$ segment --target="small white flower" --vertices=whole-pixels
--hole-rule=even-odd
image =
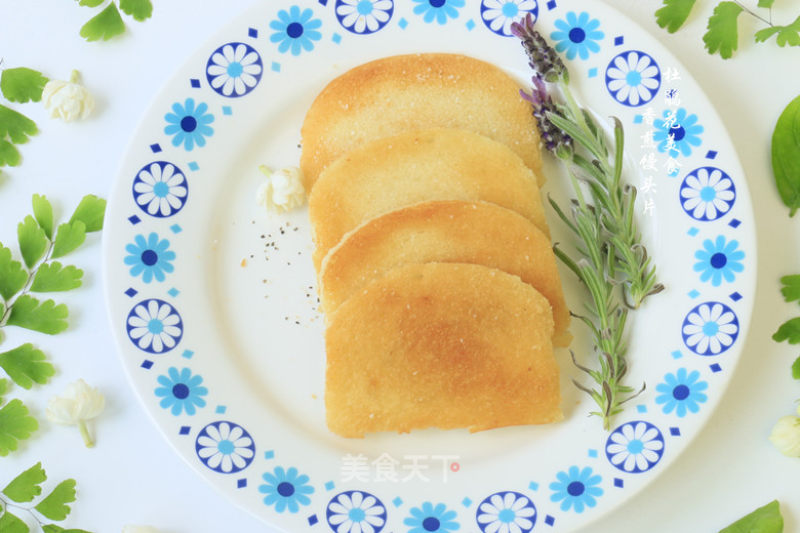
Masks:
[[[244,43],[231,43],[223,46],[211,55],[207,69],[207,73],[212,87],[225,96],[242,96],[257,85],[262,71],[260,55],[253,49]]]
[[[375,32],[388,22],[394,4],[389,0],[368,0],[365,2],[362,0],[341,0],[341,3],[337,4],[336,12],[341,18],[341,24],[348,29],[356,33],[368,33]]]
[[[60,118],[67,122],[88,117],[94,109],[94,99],[87,89],[78,83],[78,72],[73,70],[70,81],[54,80],[48,81],[43,90],[42,97],[42,102],[52,118]]]
[[[732,312],[728,311],[719,303],[701,305],[696,311],[689,314],[687,318],[687,323],[683,328],[683,333],[688,336],[686,340],[687,345],[696,352],[703,354],[707,353],[718,354],[725,348],[729,347],[734,341],[735,336],[738,332],[738,327],[735,322],[735,316]]]
[[[78,425],[87,447],[92,447],[94,443],[88,433],[85,422],[95,418],[105,409],[105,398],[98,390],[89,386],[82,378],[75,382],[68,385],[62,395],[51,398],[48,403],[46,410],[46,418],[55,424],[70,425]]]
[[[619,431],[615,431],[610,437],[606,450],[610,455],[610,461],[617,466],[621,465],[624,471],[631,472],[635,470],[646,471],[654,464],[659,461],[663,447],[663,442],[659,437],[659,431],[654,427],[649,427],[643,422],[625,424]]]
[[[238,471],[248,465],[248,459],[253,458],[254,452],[250,447],[253,442],[251,438],[244,434],[244,430],[238,426],[232,426],[228,423],[224,422],[216,426],[210,426],[205,429],[206,434],[197,438],[198,454],[208,467],[214,469],[220,469],[226,473],[230,473],[235,467]]]
[[[791,415],[782,417],[778,420],[771,433],[769,439],[778,450],[785,455],[791,457],[800,457],[800,418]],[[800,408],[797,413],[800,414]]]
[[[269,210],[288,211],[300,206],[305,202],[306,194],[302,182],[302,175],[299,167],[286,167],[274,172],[262,164],[259,169],[268,179],[259,189],[257,197],[258,203]]]
[[[652,58],[646,54],[634,51],[630,51],[619,55],[613,59],[606,72],[609,79],[608,88],[619,102],[627,103],[633,106],[638,106],[651,100],[660,85],[660,70]]]
[[[531,531],[535,523],[531,519],[535,514],[535,509],[531,506],[528,498],[512,492],[494,494],[480,505],[477,518],[478,524],[485,533],[518,533]]]
[[[688,212],[691,211],[691,216],[696,219],[703,219],[714,220],[729,210],[735,197],[732,180],[719,169],[700,168],[694,173],[687,177],[684,186],[680,192],[684,209]]]
[[[354,490],[351,495],[345,494],[339,495],[336,500],[331,502],[328,507],[329,516],[328,520],[331,526],[338,533],[374,533],[382,528],[384,524],[385,508],[374,496]]]
[[[156,528],[150,526],[132,525],[127,525],[122,528],[122,533],[160,533]]]

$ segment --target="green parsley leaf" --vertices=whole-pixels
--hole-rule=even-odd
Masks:
[[[11,250],[7,248],[0,243],[0,296],[7,301],[24,287],[28,277],[20,262],[13,260]]]
[[[771,8],[774,3],[774,0],[758,0],[758,2],[757,6],[761,8]]]
[[[14,399],[0,409],[0,456],[5,456],[12,451],[16,450],[18,446],[18,441],[27,439],[39,427],[36,419],[31,416],[26,406],[18,399]]]
[[[54,222],[53,211],[52,206],[45,196],[43,195],[34,194],[32,200],[33,211],[35,219],[43,230],[48,239],[52,239],[53,234]]]
[[[43,533],[91,533],[87,531],[80,529],[66,529],[54,524],[42,525]]]
[[[797,380],[800,380],[800,357],[798,357],[794,362],[792,366],[792,377]]]
[[[800,15],[794,22],[786,26],[772,26],[756,32],[755,37],[755,42],[763,42],[767,40],[773,35],[777,34],[776,42],[778,46],[783,47],[787,45],[792,46],[800,46]]]
[[[0,90],[8,101],[23,103],[30,101],[37,102],[41,100],[43,89],[45,85],[49,80],[38,71],[23,67],[18,68],[4,69],[0,78]]]
[[[719,533],[782,533],[784,523],[781,515],[778,501],[774,500],[766,505],[759,508],[720,531]]]
[[[51,255],[52,258],[59,258],[73,251],[81,245],[85,240],[86,234],[85,225],[81,220],[73,221],[75,222],[59,224],[54,243],[53,251]]]
[[[18,226],[17,230],[19,247],[26,266],[30,269],[42,258],[49,244],[49,242],[44,231],[31,215],[27,215],[23,221]]]
[[[113,37],[124,33],[125,29],[125,25],[117,8],[115,3],[113,1],[97,15],[88,21],[80,30],[80,35],[88,41],[108,40]]]
[[[29,342],[12,350],[0,354],[0,366],[16,384],[25,389],[30,389],[34,382],[41,385],[46,384],[55,373],[55,368],[47,361],[44,353],[36,348]]]
[[[35,506],[36,510],[49,519],[58,521],[63,520],[68,516],[71,510],[67,504],[75,501],[76,497],[75,487],[77,482],[73,479],[68,479],[58,484],[49,495]]]
[[[662,28],[666,28],[669,33],[674,33],[684,24],[697,0],[663,0],[663,6],[655,12],[657,24]]]
[[[23,115],[7,107],[0,105],[0,166],[17,166],[21,160],[21,156],[16,148],[13,144],[23,144],[27,142],[30,136],[36,134],[38,130],[35,123]]]
[[[77,220],[83,222],[87,233],[99,231],[103,228],[103,223],[106,205],[106,200],[90,194],[83,197],[69,221],[71,224]]]
[[[723,1],[716,6],[712,15],[708,21],[707,31],[703,37],[707,49],[710,55],[718,52],[723,59],[727,59],[731,57],[733,52],[738,48],[738,30],[737,23],[738,17],[743,10],[742,6],[732,1]]]
[[[800,301],[800,275],[781,276],[780,281],[783,285],[781,292],[786,302]]]
[[[7,511],[0,516],[0,532],[5,533],[29,533],[30,531],[29,527],[20,519],[8,511]]]
[[[777,342],[781,342],[788,339],[789,344],[796,344],[800,343],[800,316],[787,321],[779,327],[778,331],[772,336],[772,339]]]
[[[101,5],[105,0],[80,0],[79,3],[80,6],[95,7],[97,7]]]
[[[6,324],[17,326],[47,334],[56,334],[65,330],[68,325],[67,321],[68,313],[66,305],[60,304],[56,306],[54,300],[48,300],[41,302],[29,295],[24,294],[15,301]]]
[[[71,290],[80,287],[82,282],[83,271],[71,265],[63,266],[57,261],[53,261],[55,262],[42,264],[38,269],[30,289],[33,292],[58,292]]]
[[[9,483],[1,492],[15,502],[20,503],[29,502],[41,494],[42,490],[40,485],[48,478],[40,462],[20,474]]]
[[[5,166],[9,166],[14,167],[19,165],[21,161],[21,155],[14,145],[7,141],[0,138],[0,167]]]
[[[789,217],[793,216],[800,206],[800,96],[798,96],[784,109],[777,121],[772,138],[771,150],[773,174],[782,201],[790,210]]]
[[[131,16],[136,20],[140,22],[145,20],[151,17],[153,8],[152,4],[150,0],[120,0],[120,9],[127,14]]]

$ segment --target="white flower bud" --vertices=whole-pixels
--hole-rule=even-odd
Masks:
[[[84,380],[80,379],[68,385],[63,395],[54,397],[49,400],[46,410],[46,418],[53,423],[65,425],[78,425],[87,447],[93,447],[94,443],[88,432],[85,422],[96,417],[105,409],[105,398],[98,390],[90,387]]]
[[[267,180],[259,189],[257,198],[258,202],[269,210],[282,211],[288,211],[300,206],[305,202],[306,194],[302,182],[302,175],[299,167],[286,167],[274,172],[262,164],[258,169],[267,176]]]
[[[778,420],[771,433],[769,439],[778,450],[785,455],[791,457],[800,457],[800,418],[793,416],[784,416]]]
[[[91,114],[94,108],[94,99],[85,87],[77,83],[77,72],[73,71],[70,81],[54,80],[48,81],[43,90],[42,97],[42,102],[52,118],[60,118],[67,122],[79,119],[85,119]]]

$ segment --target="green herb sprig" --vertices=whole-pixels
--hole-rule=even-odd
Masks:
[[[743,517],[720,531],[719,533],[782,533],[784,524],[783,518],[780,512],[779,502],[774,500]]]
[[[800,344],[800,317],[796,317],[785,321],[773,335],[772,339],[777,342],[781,342],[786,341],[790,344]],[[780,280],[782,285],[781,292],[786,302],[789,303],[795,301],[800,303],[800,275],[783,276]],[[798,357],[791,366],[792,377],[797,380],[800,380],[800,357]]]
[[[76,501],[76,482],[73,478],[65,480],[56,485],[50,493],[36,503],[31,503],[42,494],[42,485],[47,479],[47,475],[41,464],[37,463],[14,478],[0,492],[0,532],[9,533],[30,533],[30,528],[18,515],[24,513],[34,519],[43,533],[57,533],[61,532],[78,533],[90,533],[84,530],[71,528],[67,530],[58,525],[46,522],[52,521],[59,522],[65,520],[71,511],[70,504]]]
[[[141,22],[151,17],[153,8],[151,0],[119,0],[119,9],[114,0],[111,0],[101,11],[82,26],[79,34],[88,41],[108,40],[125,32],[126,27],[119,10]],[[93,8],[101,7],[107,0],[78,0],[78,5]]]
[[[15,260],[11,250],[0,242],[0,336],[5,327],[15,326],[51,335],[64,331],[68,325],[68,308],[63,304],[57,304],[51,299],[42,301],[31,294],[69,291],[81,286],[83,271],[73,266],[56,261],[79,247],[86,240],[86,234],[102,230],[106,201],[93,195],[87,195],[81,201],[68,222],[55,226],[52,206],[45,196],[34,195],[32,201],[33,215],[28,215],[17,227],[18,243],[22,262]],[[4,456],[18,448],[18,442],[29,438],[39,426],[21,399],[13,399],[3,406],[3,396],[9,391],[11,382],[25,389],[31,389],[35,384],[45,385],[56,371],[44,354],[29,342],[11,350],[0,353],[0,368],[8,378],[0,378],[0,456]]]
[[[773,174],[778,191],[782,201],[790,210],[789,217],[793,216],[800,206],[800,96],[797,96],[782,112],[776,124],[772,137],[771,150]]]
[[[19,166],[22,158],[17,146],[25,143],[39,131],[36,124],[26,116],[4,105],[0,105],[0,168],[7,166]],[[0,77],[0,91],[8,101],[18,103],[37,102],[41,100],[43,89],[48,80],[41,72],[24,67],[4,69]]]
[[[511,27],[512,31],[522,42],[534,71],[532,93],[522,95],[531,102],[544,145],[563,162],[571,180],[574,197],[568,214],[551,198],[550,203],[560,218],[578,239],[578,259],[572,258],[558,246],[554,246],[555,253],[587,287],[592,300],[587,304],[588,316],[576,316],[587,325],[592,333],[595,347],[599,354],[599,369],[592,369],[576,364],[600,386],[591,390],[574,380],[577,387],[591,395],[600,410],[591,414],[601,416],[605,428],[609,430],[611,418],[622,411],[622,405],[640,393],[622,382],[627,372],[625,332],[629,309],[638,308],[647,297],[664,289],[657,281],[655,267],[641,240],[634,214],[636,188],[622,181],[624,134],[620,121],[614,118],[614,138],[612,144],[589,111],[580,107],[569,89],[569,73],[558,54],[535,29],[533,18],[529,16]],[[546,83],[554,84],[566,103],[556,103],[548,92]]]
[[[708,20],[707,30],[703,37],[706,49],[710,55],[717,53],[724,59],[729,59],[738,48],[739,39],[738,30],[738,17],[745,12],[767,26],[755,33],[754,40],[758,43],[765,42],[775,35],[777,46],[800,46],[800,15],[789,25],[775,25],[772,20],[772,7],[775,0],[758,0],[757,7],[766,10],[766,17],[748,8],[737,0],[719,2]],[[671,33],[678,31],[687,20],[697,0],[662,0],[664,5],[655,12],[657,24]]]

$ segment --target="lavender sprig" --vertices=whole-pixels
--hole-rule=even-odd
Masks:
[[[578,316],[592,331],[595,347],[599,354],[599,369],[594,370],[575,364],[600,386],[596,391],[575,382],[577,386],[592,396],[601,411],[591,413],[602,417],[605,429],[610,429],[610,418],[622,411],[622,404],[640,393],[621,382],[627,371],[625,332],[628,310],[638,308],[647,296],[660,292],[664,287],[656,281],[655,268],[642,243],[634,215],[636,188],[621,181],[623,161],[624,135],[620,121],[614,117],[614,138],[610,150],[609,141],[590,113],[578,105],[569,88],[569,72],[556,52],[534,28],[533,18],[529,15],[510,29],[521,41],[534,72],[532,92],[523,96],[531,103],[544,146],[563,162],[570,178],[575,196],[568,215],[554,201],[550,201],[559,216],[577,236],[580,259],[576,260],[556,246],[555,252],[586,286],[591,296],[591,303],[587,304],[588,316]],[[555,84],[565,103],[556,102],[547,89],[547,83]]]

